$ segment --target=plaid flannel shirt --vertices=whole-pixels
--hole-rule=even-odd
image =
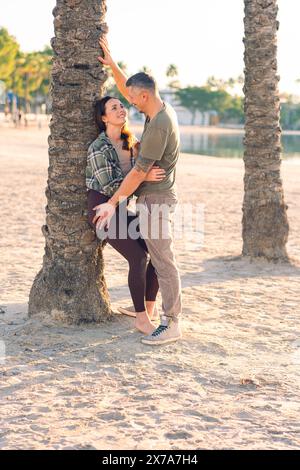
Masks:
[[[120,166],[118,155],[110,140],[103,131],[94,142],[88,147],[86,174],[86,182],[87,190],[93,189],[110,197],[114,194],[121,184],[124,178],[123,172]],[[131,166],[134,167],[135,163],[135,159],[133,155],[131,155]]]

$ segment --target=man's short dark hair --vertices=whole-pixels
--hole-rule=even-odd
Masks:
[[[133,87],[142,88],[150,90],[155,93],[157,89],[157,84],[155,79],[150,75],[144,72],[139,72],[129,78],[126,83],[126,87],[132,86]]]

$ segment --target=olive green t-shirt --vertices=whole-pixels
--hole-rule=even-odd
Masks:
[[[168,190],[174,187],[175,181],[175,167],[179,156],[180,136],[177,117],[175,112],[171,105],[163,102],[163,108],[150,120],[147,115],[144,127],[143,133],[141,138],[140,153],[136,160],[135,166],[139,168],[143,171],[147,172],[152,165],[158,166],[166,171],[166,175],[163,181],[159,182],[144,182],[139,186],[135,192],[136,197],[142,195],[155,192],[155,193]]]

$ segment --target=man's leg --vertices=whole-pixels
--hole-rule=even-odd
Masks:
[[[175,195],[161,194],[141,196],[138,200],[140,219],[140,227],[141,233],[145,240],[152,262],[157,274],[160,289],[162,297],[162,307],[163,313],[160,327],[149,337],[142,339],[149,344],[162,344],[180,339],[181,335],[180,328],[178,323],[181,313],[181,285],[179,273],[176,264],[173,250],[172,227],[172,217],[174,213],[177,201]]]

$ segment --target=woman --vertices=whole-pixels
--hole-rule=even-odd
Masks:
[[[95,102],[95,119],[99,134],[98,138],[90,145],[88,152],[86,174],[86,183],[88,191],[88,214],[89,222],[94,229],[93,219],[95,215],[94,206],[107,202],[118,188],[126,175],[134,165],[135,158],[138,154],[138,142],[127,126],[127,110],[119,99],[107,96]],[[147,246],[139,234],[137,239],[129,238],[128,233],[129,225],[133,222],[137,222],[137,216],[129,213],[126,209],[128,201],[123,201],[118,207],[107,233],[97,234],[99,238],[104,239],[127,260],[129,265],[128,283],[133,302],[134,309],[119,309],[122,313],[135,317],[138,313],[146,310],[151,320],[158,319],[158,314],[155,306],[155,302],[159,286],[153,265],[147,258]],[[148,174],[147,181],[161,181],[164,177],[165,171],[155,167]]]

